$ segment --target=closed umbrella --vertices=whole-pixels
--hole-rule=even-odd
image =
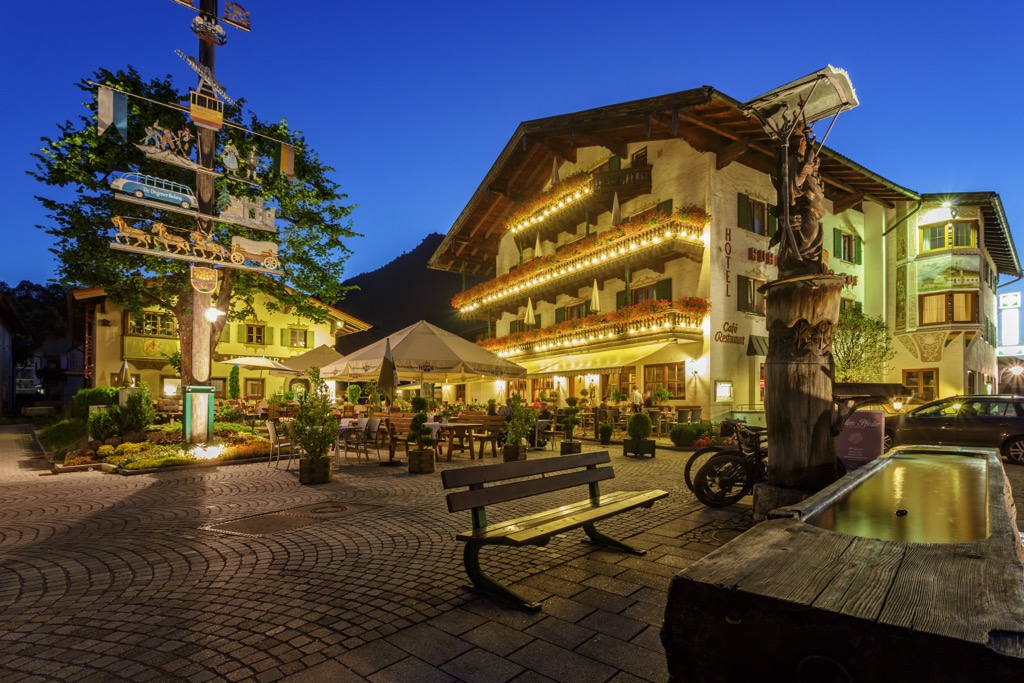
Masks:
[[[621,211],[620,204],[617,192],[613,196],[612,215],[612,225],[615,226],[619,225],[622,221],[621,216]]]
[[[524,317],[524,323],[532,327],[532,326],[536,324],[535,312],[532,303],[532,298],[528,298],[528,302],[526,310]]]
[[[595,277],[592,289],[592,293],[590,309],[590,313],[596,313],[600,311],[600,304],[598,287],[598,283]]]

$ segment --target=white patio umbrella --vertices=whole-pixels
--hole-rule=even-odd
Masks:
[[[246,369],[259,369],[261,379],[264,370],[268,369],[273,370],[287,371],[287,374],[294,374],[288,367],[277,361],[264,357],[251,356],[249,357],[241,357],[219,361],[214,361],[220,364],[233,365]]]
[[[536,320],[534,308],[532,302],[532,298],[528,298],[528,302],[525,313],[524,318],[524,323],[532,327],[532,326],[536,324]]]
[[[622,223],[621,215],[621,211],[620,204],[617,191],[613,196],[612,215],[612,225],[616,226]]]
[[[273,370],[270,374],[279,375],[292,375],[303,374],[310,368],[315,367],[322,368],[341,359],[344,356],[333,348],[325,344],[283,361],[283,365],[287,367],[290,371]]]
[[[420,321],[385,338],[356,351],[321,369],[323,379],[336,379],[352,381],[367,381],[379,379],[387,347],[391,348],[398,377],[401,381],[440,382],[462,382],[488,378],[524,378],[527,369],[501,358],[469,341],[424,321]]]
[[[595,278],[592,289],[592,293],[590,309],[590,313],[595,313],[600,312],[600,304],[598,287],[598,283],[596,278]]]

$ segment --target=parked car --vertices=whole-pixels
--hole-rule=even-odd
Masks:
[[[933,401],[903,413],[885,416],[885,449],[898,444],[929,444],[998,447],[1006,460],[1024,465],[1024,396],[1008,395],[974,395],[970,396],[956,396]]]

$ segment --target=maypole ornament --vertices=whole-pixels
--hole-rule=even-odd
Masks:
[[[225,31],[217,22],[215,18],[200,14],[193,19],[191,23],[191,28],[194,34],[202,41],[215,46],[226,46],[227,38]]]

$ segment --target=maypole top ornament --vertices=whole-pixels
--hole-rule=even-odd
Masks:
[[[194,34],[202,41],[215,46],[224,46],[227,41],[227,36],[223,28],[217,24],[217,19],[201,14],[192,19],[191,28]]]

